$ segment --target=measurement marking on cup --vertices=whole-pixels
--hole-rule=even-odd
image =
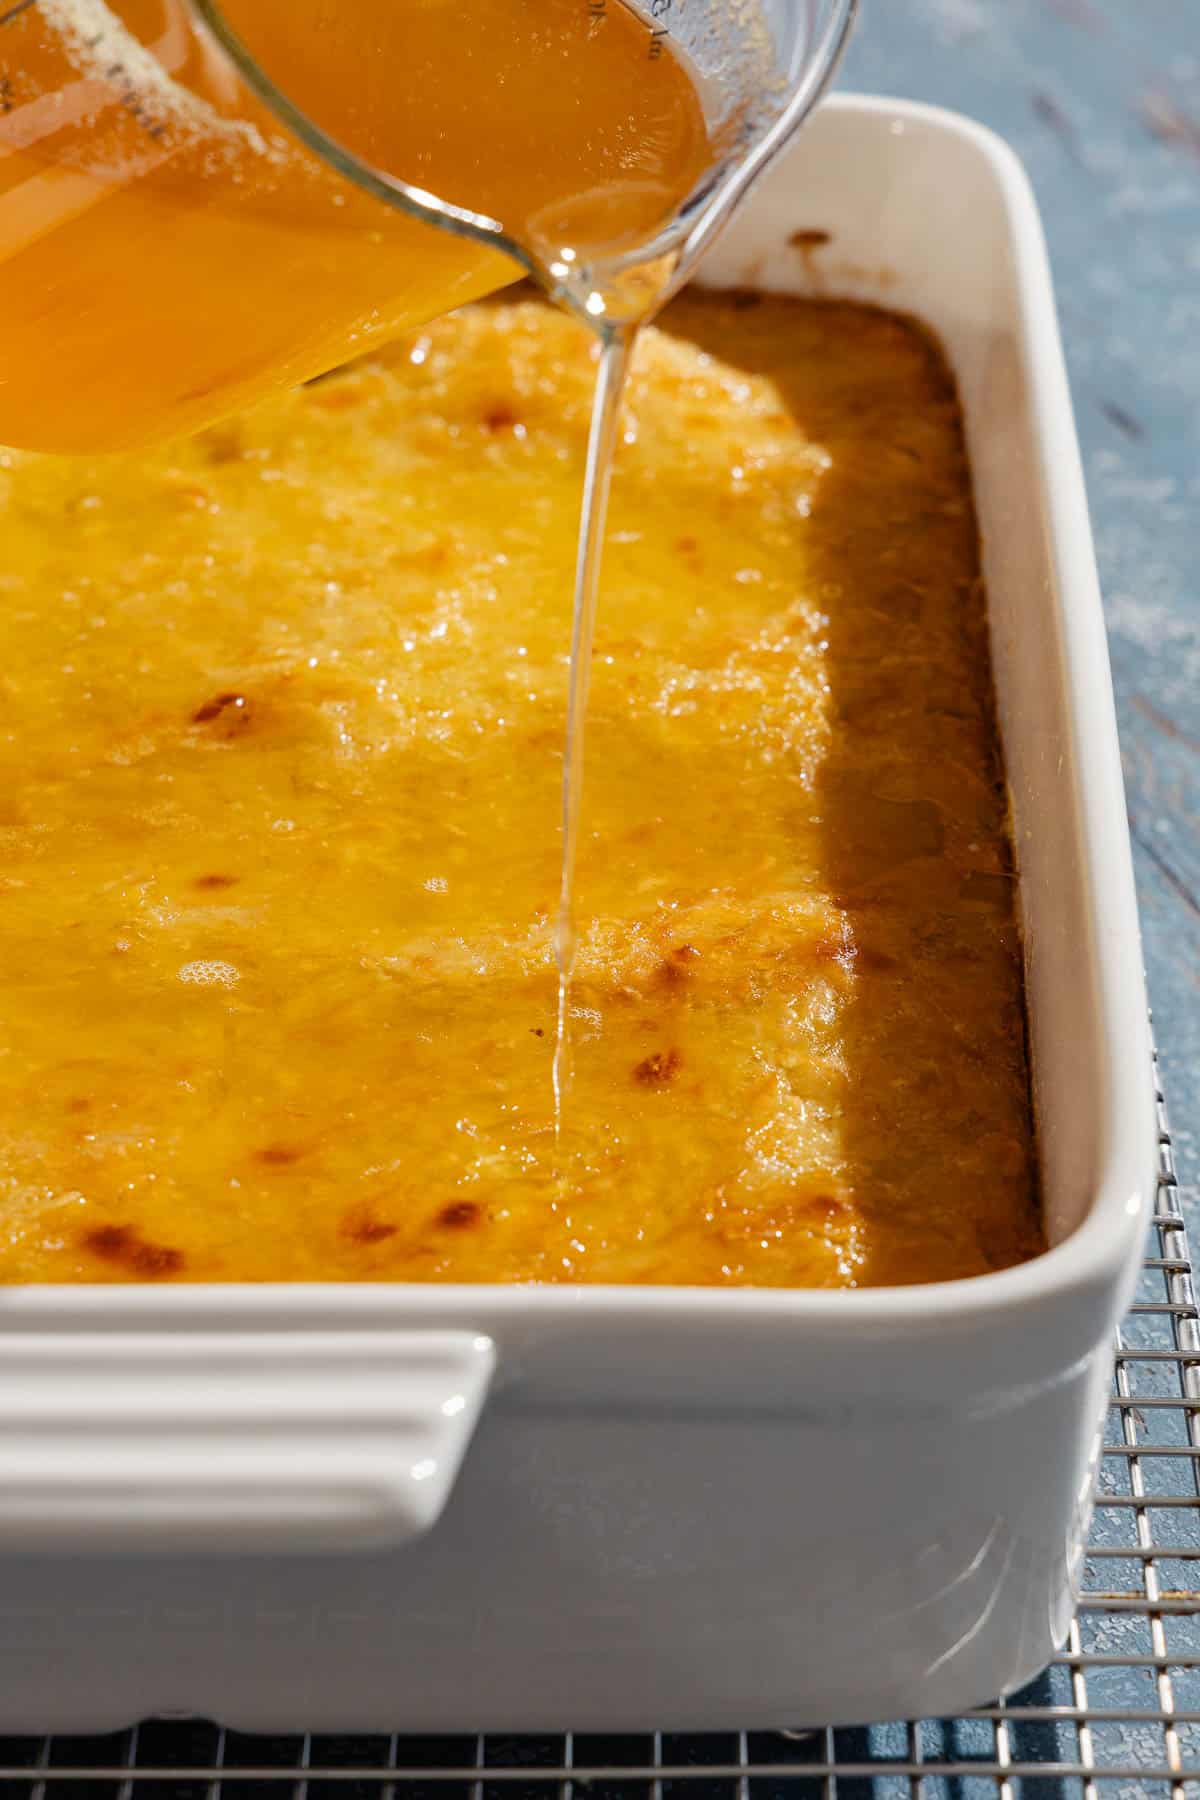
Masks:
[[[651,60],[656,60],[662,56],[663,41],[671,34],[669,24],[657,22],[651,26],[648,54]],[[660,21],[670,12],[674,0],[652,0],[650,11],[653,20]]]
[[[17,3],[0,14],[0,28],[11,22],[34,5],[35,0],[17,0]]]

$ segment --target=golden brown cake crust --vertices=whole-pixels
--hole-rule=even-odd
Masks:
[[[956,396],[941,353],[914,324],[871,308],[736,296],[682,298],[640,348],[614,489],[589,720],[573,1084],[556,1144],[550,1085],[555,989],[551,941],[570,579],[593,353],[577,328],[530,300],[468,309],[392,352],[166,452],[91,462],[0,454],[3,727],[0,731],[1,1279],[590,1281],[849,1286],[949,1278],[1009,1265],[1040,1250],[1012,865],[995,739],[977,535]]]

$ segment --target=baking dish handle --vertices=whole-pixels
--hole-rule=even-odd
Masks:
[[[419,1330],[232,1332],[152,1330],[122,1332],[16,1333],[0,1335],[0,1551],[323,1551],[398,1545],[430,1529],[444,1508],[486,1395],[496,1361],[491,1339],[466,1330]]]

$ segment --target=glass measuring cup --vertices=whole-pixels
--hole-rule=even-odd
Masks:
[[[834,69],[856,0],[595,0],[222,0],[0,0],[0,441],[56,450],[111,448],[198,428],[272,387],[308,378],[385,338],[528,273],[597,326],[642,311],[680,281],[741,192],[809,110]]]

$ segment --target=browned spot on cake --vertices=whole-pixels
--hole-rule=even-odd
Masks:
[[[355,1243],[369,1245],[383,1242],[396,1235],[399,1226],[376,1217],[370,1211],[358,1210],[348,1214],[342,1219],[341,1233]]]
[[[482,422],[489,432],[497,433],[504,430],[511,430],[519,423],[518,416],[508,403],[502,401],[494,403],[485,413]]]
[[[655,1051],[636,1065],[633,1072],[634,1078],[638,1083],[651,1087],[664,1087],[672,1081],[682,1065],[683,1060],[682,1053],[673,1046],[668,1051]]]
[[[138,1242],[132,1251],[132,1265],[136,1273],[143,1277],[151,1278],[176,1273],[184,1266],[185,1260],[183,1253],[177,1249],[152,1243]]]
[[[680,554],[690,554],[695,552],[699,546],[695,536],[685,535],[676,539],[674,547]]]
[[[237,884],[238,878],[232,875],[217,873],[212,873],[196,877],[194,883],[195,887],[202,890],[214,890],[225,889]]]
[[[821,228],[809,228],[795,230],[789,235],[788,242],[791,247],[803,251],[808,251],[824,247],[832,241],[832,232]]]
[[[475,1202],[461,1201],[446,1205],[437,1215],[437,1223],[444,1227],[457,1230],[469,1227],[477,1223],[481,1215],[479,1206]]]
[[[232,691],[219,694],[203,704],[192,714],[193,723],[206,723],[218,718],[232,707],[241,715],[243,720],[248,716],[248,703],[244,695]]]
[[[133,1274],[146,1279],[178,1272],[185,1264],[183,1252],[173,1248],[142,1240],[132,1226],[124,1225],[95,1226],[83,1233],[82,1242],[84,1248],[104,1260],[123,1265]]]
[[[685,986],[693,972],[693,966],[700,958],[700,952],[691,944],[685,943],[673,948],[660,964],[657,973],[659,983],[670,990]]]
[[[295,1147],[282,1144],[270,1144],[254,1153],[255,1161],[270,1167],[279,1167],[290,1166],[300,1159],[302,1151]]]
[[[83,1246],[100,1256],[115,1257],[125,1254],[134,1240],[133,1229],[128,1226],[108,1225],[89,1228],[83,1235]]]

